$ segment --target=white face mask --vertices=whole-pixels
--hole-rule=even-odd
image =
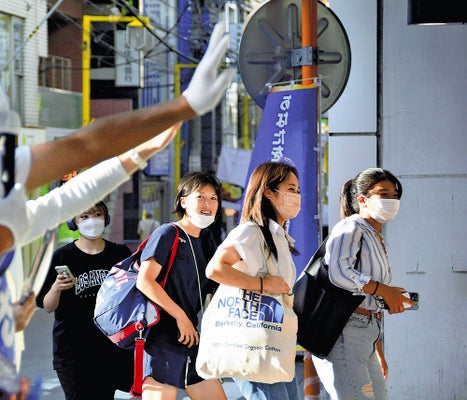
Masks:
[[[283,219],[288,220],[295,218],[298,214],[301,208],[301,195],[297,193],[284,192],[277,190],[276,191],[284,195],[283,204],[279,206],[276,202],[272,201],[275,205],[279,214],[280,214]]]
[[[190,221],[197,227],[201,229],[207,228],[209,226],[215,221],[215,215],[206,215],[194,213],[193,214],[189,216]]]
[[[367,202],[368,206],[368,210],[371,217],[378,222],[383,223],[391,221],[395,218],[399,210],[400,204],[400,200],[396,199],[383,199],[372,197],[368,198],[369,202]]]
[[[105,227],[105,223],[104,219],[100,218],[89,218],[82,221],[78,224],[78,228],[81,235],[91,240],[101,237],[104,231]]]

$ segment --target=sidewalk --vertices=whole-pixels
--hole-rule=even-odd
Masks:
[[[39,375],[43,381],[42,388],[42,400],[64,400],[65,398],[57,377],[52,367],[52,340],[51,333],[53,322],[53,313],[49,314],[41,309],[37,309],[32,319],[30,324],[25,331],[25,344],[26,348],[22,357],[21,375],[27,377],[32,381]],[[233,381],[229,379],[225,379],[223,386],[229,400],[244,400]],[[303,387],[303,364],[300,359],[297,363],[297,375],[301,390]],[[128,394],[123,392],[118,392],[115,399],[121,400],[133,398]],[[176,400],[189,400],[182,390]]]

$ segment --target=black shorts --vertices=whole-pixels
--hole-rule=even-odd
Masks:
[[[154,378],[157,382],[177,387],[177,388],[184,389],[188,386],[204,381],[196,372],[196,356],[188,356],[154,345],[152,345],[145,349],[144,360],[144,377],[150,376]]]

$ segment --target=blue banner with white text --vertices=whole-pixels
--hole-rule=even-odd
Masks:
[[[316,88],[272,92],[268,95],[259,128],[248,171],[248,179],[253,170],[260,164],[267,161],[280,161],[285,158],[291,160],[299,172],[299,182],[302,199],[301,210],[297,217],[289,221],[288,233],[295,239],[295,246],[301,255],[293,256],[297,271],[297,278],[318,246],[318,232],[319,226],[317,218],[318,212],[318,190],[317,186],[318,166],[316,106]]]

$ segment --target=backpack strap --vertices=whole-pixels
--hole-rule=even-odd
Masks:
[[[168,278],[169,273],[172,267],[177,251],[179,243],[179,236],[180,238],[179,230],[176,224],[172,223],[176,231],[175,237],[171,247],[171,251],[170,256],[167,267],[167,271],[165,276],[163,280],[161,281],[160,286],[165,287],[166,282]]]
[[[142,332],[141,330],[140,337],[135,339],[134,360],[134,370],[133,385],[131,389],[131,394],[137,398],[141,398],[142,394],[143,374],[143,366],[144,348],[145,340],[142,336]],[[172,223],[176,231],[175,237],[171,247],[171,251],[168,263],[166,275],[160,285],[164,288],[168,277],[169,273],[172,267],[177,251],[180,237],[179,230],[176,224]],[[140,244],[136,253],[143,250],[149,237]]]

